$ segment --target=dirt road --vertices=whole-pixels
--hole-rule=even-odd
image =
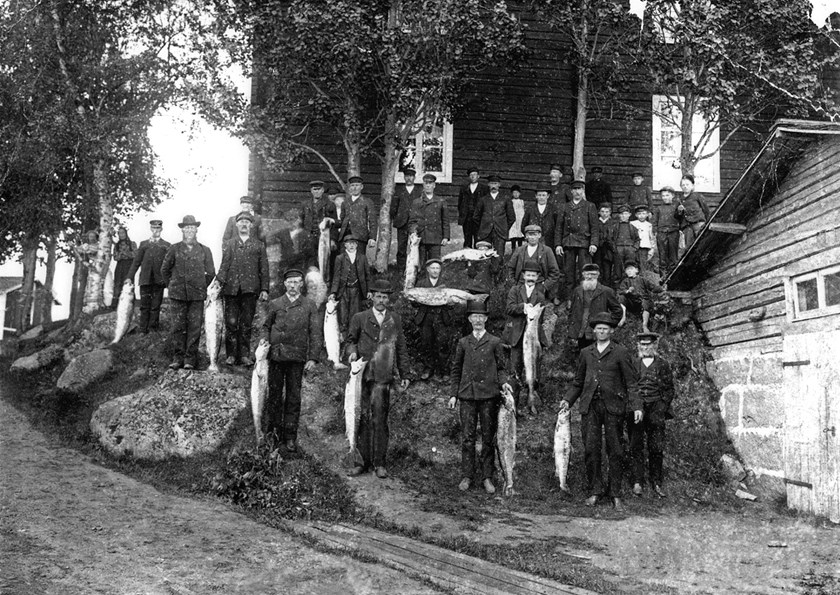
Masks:
[[[197,593],[315,593],[433,593],[432,589],[395,570],[312,549],[291,536],[259,524],[216,503],[163,494],[149,486],[98,466],[76,451],[52,446],[24,417],[0,397],[0,594],[128,594],[181,595]]]

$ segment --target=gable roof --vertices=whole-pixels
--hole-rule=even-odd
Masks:
[[[21,288],[23,283],[23,278],[19,276],[0,276],[0,295],[4,295],[17,290]],[[35,288],[42,290],[44,286],[42,282],[35,280]],[[53,294],[53,301],[54,305],[61,305],[61,302],[57,300],[54,291]]]
[[[689,290],[708,276],[709,269],[722,258],[730,246],[745,229],[747,223],[766,200],[776,192],[801,154],[813,143],[829,136],[840,136],[840,123],[784,119],[780,119],[772,128],[766,141],[754,159],[727,193],[710,218],[708,225],[701,231],[693,245],[686,251],[674,269],[663,281],[672,290]]]

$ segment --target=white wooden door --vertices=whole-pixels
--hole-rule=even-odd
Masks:
[[[788,507],[829,518],[833,522],[840,523],[840,331],[785,335],[783,360],[785,417],[784,432],[784,465]]]

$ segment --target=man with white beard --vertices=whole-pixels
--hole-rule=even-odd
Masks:
[[[600,268],[597,264],[591,263],[583,266],[582,282],[572,293],[569,316],[568,338],[574,350],[578,351],[593,343],[595,339],[589,321],[596,315],[600,313],[608,313],[617,325],[623,316],[623,310],[614,290],[604,285],[599,282]]]

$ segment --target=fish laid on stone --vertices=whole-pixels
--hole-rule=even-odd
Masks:
[[[514,472],[517,434],[516,411],[516,406],[513,394],[506,386],[502,393],[502,403],[499,409],[496,438],[498,457],[505,483],[503,492],[505,496],[515,495],[514,486]]]
[[[572,448],[571,444],[570,409],[559,411],[557,419],[554,436],[554,449],[555,469],[561,488],[564,492],[568,492],[567,476]]]
[[[224,334],[224,309],[222,295],[221,296],[222,287],[218,280],[214,279],[208,287],[207,292],[204,309],[204,325],[206,345],[207,352],[210,360],[209,370],[215,372],[219,372],[218,361]]]
[[[270,345],[267,340],[261,339],[255,351],[255,364],[252,372],[251,391],[251,402],[253,421],[258,445],[262,444],[264,436],[262,430],[262,418],[268,390],[268,369],[269,367],[268,356],[270,349]]]
[[[347,366],[340,361],[340,335],[338,317],[338,302],[333,299],[329,299],[326,303],[325,309],[324,326],[324,338],[328,359],[336,370],[345,369]]]
[[[329,269],[329,259],[331,251],[331,237],[330,230],[332,225],[335,224],[335,220],[331,218],[324,218],[319,224],[320,233],[318,247],[318,267],[324,280],[329,279],[330,272]]]
[[[305,276],[305,283],[307,290],[307,295],[315,304],[318,309],[324,303],[328,294],[328,290],[324,278],[319,270],[313,266],[307,272]]]
[[[358,433],[361,416],[361,405],[362,383],[367,360],[359,359],[350,363],[350,374],[345,389],[344,411],[345,415],[345,432],[349,445],[349,452],[345,464],[352,467],[359,466],[364,466],[364,461],[357,445]]]
[[[481,250],[470,248],[465,248],[447,254],[442,257],[442,261],[446,262],[451,261],[477,261],[486,260],[498,256],[497,252],[494,250]]]
[[[523,362],[525,381],[528,391],[528,407],[532,415],[537,415],[537,406],[539,399],[536,388],[541,351],[541,347],[539,339],[539,329],[541,322],[541,315],[545,306],[537,304],[529,307],[526,311],[527,322],[523,338]]]
[[[489,294],[475,294],[459,289],[443,287],[433,287],[428,288],[413,288],[405,290],[403,294],[406,298],[414,302],[427,306],[439,306],[460,304],[464,304],[470,301],[477,301],[484,302],[487,298]]]
[[[409,236],[408,240],[407,255],[405,274],[404,289],[410,289],[415,287],[417,272],[419,265],[419,249],[420,239],[419,235],[413,232]]]
[[[131,280],[126,280],[122,288],[119,298],[116,313],[116,320],[114,336],[112,343],[118,343],[127,332],[131,324],[134,310],[134,301],[135,297],[134,290],[134,285]]]

